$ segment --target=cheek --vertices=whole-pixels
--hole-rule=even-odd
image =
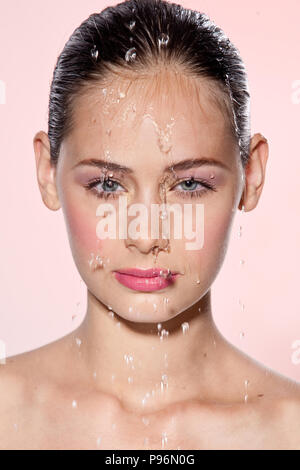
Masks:
[[[98,239],[96,231],[97,225],[100,219],[99,217],[95,216],[96,207],[91,208],[88,204],[79,203],[74,202],[75,198],[65,198],[63,206],[65,220],[67,227],[69,240],[73,256],[78,267],[81,266],[92,259],[92,253],[95,255],[99,255],[105,259],[108,264],[115,259],[119,259],[120,253],[120,241],[112,239]]]
[[[212,257],[215,262],[221,263],[224,258],[228,243],[229,236],[233,218],[232,217],[232,210],[220,213],[216,218],[213,217],[207,221],[205,229],[205,235],[204,250],[207,255]]]
[[[70,243],[75,252],[82,255],[87,255],[92,252],[96,252],[97,249],[101,249],[103,241],[99,240],[96,235],[96,228],[97,220],[94,214],[87,210],[85,206],[80,207],[78,204],[75,204],[70,201],[65,201],[64,208],[64,215],[67,227]]]
[[[204,242],[202,248],[198,250],[190,251],[183,248],[186,261],[189,265],[191,270],[196,273],[204,269],[208,273],[220,268],[226,252],[233,218],[233,214],[232,210],[224,207],[222,211],[212,211],[206,210],[204,218],[204,226],[197,228],[197,232],[201,230],[204,234]]]

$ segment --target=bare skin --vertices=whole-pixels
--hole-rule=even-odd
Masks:
[[[63,209],[74,259],[81,276],[87,286],[87,314],[81,326],[62,339],[33,351],[9,358],[0,368],[0,449],[300,449],[300,385],[251,359],[228,342],[214,325],[211,308],[211,287],[224,258],[234,212],[244,206],[245,213],[256,207],[263,188],[268,151],[267,140],[260,134],[255,134],[251,141],[251,157],[244,179],[236,146],[228,130],[224,116],[208,98],[208,89],[201,83],[200,109],[194,87],[178,87],[179,76],[163,72],[155,78],[160,97],[165,91],[176,91],[171,103],[157,105],[154,93],[149,99],[149,89],[124,88],[127,101],[117,114],[101,113],[100,90],[91,90],[77,103],[75,128],[63,143],[56,170],[51,169],[48,136],[41,130],[34,138],[38,182],[45,205],[52,210]],[[217,182],[217,191],[202,193],[198,200],[205,204],[205,246],[197,252],[185,252],[184,240],[170,239],[171,251],[160,250],[155,265],[152,250],[153,246],[163,247],[163,240],[147,239],[101,240],[100,253],[107,262],[105,269],[90,269],[89,256],[99,248],[95,235],[95,211],[100,201],[94,194],[83,189],[83,180],[95,174],[85,165],[78,165],[83,159],[99,157],[103,151],[102,145],[109,148],[113,161],[131,168],[133,172],[120,183],[130,202],[158,203],[158,188],[166,163],[177,163],[197,154],[214,157],[228,168],[209,167]],[[111,275],[116,268],[166,266],[181,271],[182,275],[174,285],[154,292],[136,292],[122,285]],[[155,107],[149,108],[154,117],[152,121],[146,119],[133,130],[129,117],[119,127],[114,120],[136,95],[136,115],[146,115],[141,95]],[[156,128],[165,128],[173,115],[172,153],[164,152],[157,142]],[[183,204],[183,197],[167,182],[167,201]],[[180,174],[186,180],[190,177],[200,178],[207,169],[203,166]],[[103,144],[104,129],[111,129],[109,144]],[[170,334],[160,340],[158,324]],[[182,333],[182,323],[190,325],[187,334]],[[127,81],[114,82],[109,90]],[[184,198],[185,202],[195,202],[196,198]],[[151,78],[147,83],[151,88],[154,82]],[[165,306],[164,297],[170,299]]]

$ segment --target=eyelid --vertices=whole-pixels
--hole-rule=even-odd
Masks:
[[[194,183],[198,183],[209,189],[215,190],[216,192],[216,184],[210,180],[209,180],[205,178],[187,177],[189,178],[184,178],[176,180],[176,183],[174,187],[175,187],[184,182],[188,181],[193,180]]]

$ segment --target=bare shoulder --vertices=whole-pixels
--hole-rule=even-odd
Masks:
[[[0,449],[8,449],[15,445],[18,437],[18,429],[30,426],[34,426],[34,422],[38,422],[40,409],[40,404],[44,401],[46,397],[50,396],[57,385],[55,378],[55,363],[59,362],[58,357],[62,357],[60,351],[64,343],[62,339],[54,342],[31,351],[6,358],[5,363],[0,365]]]
[[[300,450],[300,392],[299,389],[297,394],[293,394],[293,396],[281,398],[278,402],[277,407],[276,422],[278,434],[280,433],[282,437],[282,444],[284,449],[291,450]]]
[[[1,384],[0,391],[0,449],[5,450],[10,448],[10,444],[13,440],[17,430],[20,420],[23,416],[24,410],[29,409],[25,406],[28,399],[28,385],[22,369],[22,365],[23,361],[20,354],[20,357],[6,359],[6,363],[0,366],[0,380]]]
[[[274,449],[291,450],[295,449],[300,450],[300,383],[280,373],[262,365],[258,365],[255,376],[257,380],[254,388],[255,392],[252,397],[254,405],[254,416],[256,416],[256,424],[260,430],[264,440],[266,448]]]

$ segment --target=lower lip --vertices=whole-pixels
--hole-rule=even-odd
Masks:
[[[174,274],[170,277],[166,279],[160,276],[152,277],[142,277],[134,276],[118,272],[115,272],[115,278],[122,284],[131,289],[138,291],[150,292],[163,289],[173,284],[178,274]]]

